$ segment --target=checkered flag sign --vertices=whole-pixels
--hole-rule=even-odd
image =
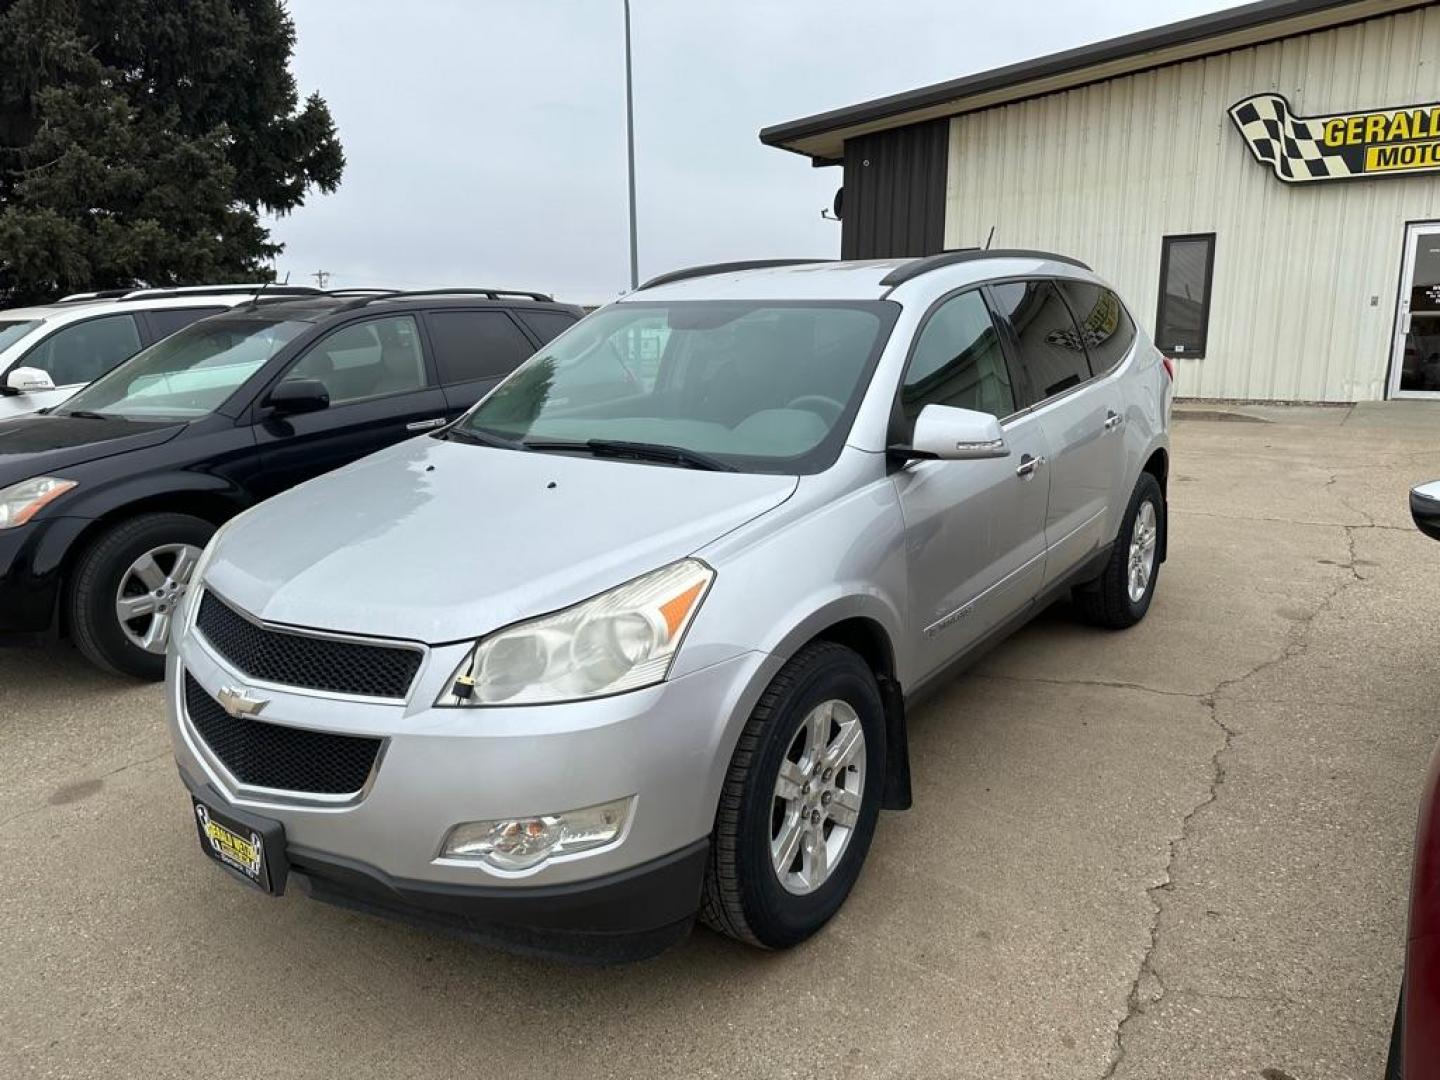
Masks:
[[[1365,168],[1343,146],[1325,146],[1323,135],[1325,118],[1305,118],[1294,116],[1285,97],[1274,93],[1263,93],[1249,97],[1231,107],[1230,115],[1257,161],[1270,165],[1281,181],[1298,182],[1348,177],[1363,174]]]

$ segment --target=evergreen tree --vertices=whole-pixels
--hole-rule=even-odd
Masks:
[[[0,296],[8,305],[91,288],[267,279],[267,261],[280,251],[260,222],[261,212],[285,213],[301,205],[311,188],[331,193],[342,178],[344,155],[325,101],[313,95],[301,103],[289,65],[296,32],[282,0],[0,0]]]

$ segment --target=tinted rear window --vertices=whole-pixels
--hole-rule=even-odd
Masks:
[[[470,311],[432,311],[426,314],[441,380],[445,385],[506,376],[534,351],[531,343],[504,311]]]
[[[517,313],[526,325],[537,337],[542,344],[547,343],[561,333],[573,326],[576,321],[574,317],[566,313],[551,311],[522,311]]]
[[[991,288],[1001,310],[1010,320],[1019,339],[1021,358],[1030,386],[1030,404],[1055,396],[1083,383],[1091,377],[1081,334],[1055,285],[1047,280],[1000,283]]]
[[[226,311],[226,307],[199,307],[190,308],[155,310],[148,311],[146,315],[157,338],[167,337],[201,319]]]
[[[1077,322],[1090,359],[1091,368],[1096,375],[1103,374],[1115,368],[1127,355],[1135,337],[1135,327],[1119,298],[1110,290],[1091,283],[1063,279],[1059,284]]]

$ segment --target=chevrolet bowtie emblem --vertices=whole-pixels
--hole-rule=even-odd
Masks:
[[[268,703],[268,699],[253,696],[244,689],[226,685],[222,687],[216,696],[217,701],[230,716],[238,718],[256,716]]]

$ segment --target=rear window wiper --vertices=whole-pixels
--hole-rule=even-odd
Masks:
[[[590,439],[583,445],[597,455],[631,457],[641,460],[683,465],[687,467],[712,471],[737,471],[734,466],[708,454],[679,446],[603,439]]]

